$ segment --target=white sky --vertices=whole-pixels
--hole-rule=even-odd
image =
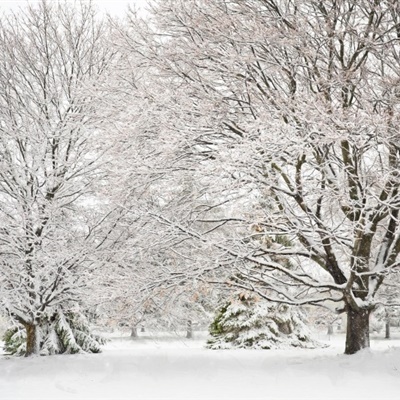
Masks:
[[[94,3],[102,10],[116,16],[122,16],[129,5],[134,6],[141,8],[145,7],[149,0],[93,0]],[[0,12],[12,9],[17,9],[27,3],[35,3],[39,0],[0,0]],[[74,0],[67,0],[72,2]]]

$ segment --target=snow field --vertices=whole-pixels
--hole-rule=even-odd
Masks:
[[[367,350],[353,356],[343,356],[343,336],[336,335],[329,341],[330,347],[316,350],[208,350],[204,348],[204,338],[192,340],[163,338],[131,340],[127,338],[112,339],[105,347],[103,353],[91,355],[64,355],[47,357],[17,358],[0,357],[0,400],[29,399],[33,400],[94,399],[136,399],[140,400],[155,399],[229,399],[270,400],[353,399],[398,399],[400,386],[400,340],[377,340],[372,343],[373,350]]]

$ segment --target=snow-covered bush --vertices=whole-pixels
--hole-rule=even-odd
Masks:
[[[285,348],[291,347],[312,348],[318,347],[321,345],[313,339],[310,331],[305,324],[305,317],[304,313],[301,309],[283,304],[276,304],[259,299],[253,296],[249,297],[241,295],[236,299],[232,300],[221,307],[210,327],[210,333],[212,337],[207,343],[207,347],[213,349],[246,348],[264,349]]]
[[[39,355],[68,354],[72,354],[84,352],[93,353],[98,353],[101,351],[100,347],[105,341],[103,338],[90,332],[88,321],[82,313],[78,312],[71,312],[65,313],[58,311],[42,325],[38,331]],[[7,330],[3,336],[4,344],[4,349],[6,353],[21,356],[26,354],[26,330],[21,326],[17,326]]]

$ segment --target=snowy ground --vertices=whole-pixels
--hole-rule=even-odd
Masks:
[[[87,399],[175,399],[216,399],[267,400],[338,399],[342,400],[375,399],[396,400],[400,398],[400,335],[391,340],[378,339],[372,341],[372,349],[353,356],[343,356],[344,336],[336,334],[328,342],[326,336],[321,336],[330,346],[324,349],[312,350],[271,350],[263,351],[233,350],[217,351],[204,349],[204,336],[193,340],[166,337],[131,340],[127,338],[115,338],[107,344],[102,355],[70,355],[28,358],[9,358],[0,354],[0,400],[28,399],[32,400]]]

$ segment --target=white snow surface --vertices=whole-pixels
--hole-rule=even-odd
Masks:
[[[204,348],[205,340],[204,334],[192,340],[161,337],[145,337],[135,340],[126,337],[114,338],[107,344],[101,354],[86,354],[23,358],[0,356],[0,400],[37,399],[43,400],[74,399],[144,399],[242,399],[252,400],[259,399],[289,399],[302,400],[321,399],[362,400],[382,398],[386,400],[399,398],[400,382],[400,337],[390,340],[372,340],[372,348],[352,356],[343,355],[344,336],[336,334],[327,342],[331,346],[322,349],[264,350],[208,350]]]

